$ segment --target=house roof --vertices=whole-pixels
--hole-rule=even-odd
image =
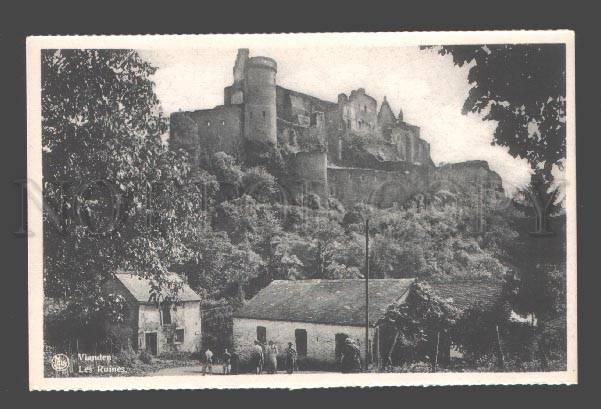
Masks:
[[[138,302],[143,303],[149,303],[152,290],[151,281],[134,273],[119,272],[115,274],[115,278],[124,285],[127,290],[131,293]],[[193,290],[175,273],[170,273],[166,278],[171,282],[177,283],[182,285],[177,294],[177,301],[200,301],[201,299],[199,295]]]
[[[502,282],[489,280],[464,280],[466,281],[444,282],[428,282],[428,283],[435,295],[449,302],[461,311],[465,310],[478,304],[485,309],[492,308],[500,298],[503,286]]]
[[[360,326],[365,325],[365,281],[361,279],[343,279],[341,280],[276,280],[271,283],[234,313],[234,317],[243,318],[285,321],[318,323],[340,325]],[[408,291],[413,279],[374,279],[369,281],[369,322],[372,326],[383,316],[389,305],[397,301]]]

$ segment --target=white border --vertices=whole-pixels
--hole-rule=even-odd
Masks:
[[[258,34],[199,35],[85,36],[65,36],[31,37],[27,38],[27,95],[28,117],[27,127],[28,187],[28,224],[29,378],[30,390],[99,390],[162,389],[249,388],[314,388],[352,386],[364,387],[375,386],[491,385],[528,384],[577,384],[577,319],[576,184],[575,126],[575,78],[574,35],[572,31],[558,30],[554,31],[510,31],[363,33]],[[567,370],[563,372],[509,373],[466,373],[338,374],[310,374],[257,376],[248,375],[203,377],[195,376],[180,376],[77,378],[43,378],[43,255],[43,229],[40,190],[42,183],[41,108],[41,48],[120,48],[151,49],[230,48],[246,47],[259,43],[262,48],[271,47],[392,47],[426,45],[479,44],[484,43],[562,43],[566,45],[567,131],[566,190],[567,238],[567,316],[568,342]]]

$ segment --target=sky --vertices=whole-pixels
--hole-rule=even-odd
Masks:
[[[421,137],[430,143],[432,158],[435,164],[459,162],[469,160],[485,160],[493,170],[500,174],[507,192],[511,193],[529,181],[529,167],[526,161],[513,158],[507,153],[507,148],[491,145],[496,122],[483,120],[479,114],[462,115],[461,109],[470,87],[467,78],[469,66],[459,67],[453,65],[451,56],[440,56],[433,50],[420,50],[416,47],[327,47],[262,48],[249,46],[251,56],[266,56],[275,59],[278,65],[277,82],[281,86],[335,102],[339,93],[361,88],[378,101],[378,110],[384,95],[396,115],[402,109],[405,121],[421,128]],[[223,89],[234,81],[232,71],[237,52],[236,48],[214,48],[139,50],[140,55],[158,68],[153,78],[163,110],[167,113],[210,108],[223,103]]]

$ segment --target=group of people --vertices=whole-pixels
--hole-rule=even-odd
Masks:
[[[277,358],[279,351],[277,345],[271,340],[266,345],[255,339],[251,358],[253,368],[256,374],[262,374],[264,369],[270,374],[275,374],[278,370],[278,365]],[[297,368],[297,352],[293,346],[292,342],[288,342],[288,346],[285,350],[285,369],[288,374],[292,374]]]
[[[275,374],[278,370],[278,363],[277,359],[279,352],[277,345],[272,340],[266,345],[255,339],[251,357],[251,362],[253,369],[256,374],[262,374],[264,370],[270,374]],[[290,341],[285,351],[285,368],[287,373],[292,374],[297,368],[297,352]],[[232,373],[232,367],[235,366],[234,373],[237,373],[237,355],[230,353],[226,347],[222,355],[223,370],[223,374],[227,375]],[[208,347],[204,354],[204,361],[202,367],[202,371],[203,375],[209,374],[213,374],[214,354]]]
[[[278,356],[279,352],[278,347],[274,342],[270,340],[267,345],[255,339],[251,355],[251,362],[253,370],[257,374],[262,374],[264,370],[269,374],[275,374],[278,370]],[[339,363],[341,371],[347,373],[361,371],[361,358],[359,348],[352,338],[348,337],[345,341],[340,351]],[[288,374],[292,374],[297,369],[297,352],[293,346],[293,342],[288,342],[288,346],[284,352],[285,358],[284,363],[285,369]],[[232,355],[226,347],[222,355],[223,367],[223,374],[227,375],[232,373],[232,365],[234,362],[236,374],[238,368],[237,359],[237,355]],[[203,376],[208,372],[212,373],[214,357],[214,353],[208,347],[204,354]]]
[[[214,362],[214,355],[210,348],[207,348],[204,355],[203,376],[207,373],[212,374],[213,360]],[[232,360],[233,356],[225,347],[222,357],[223,363],[223,374],[228,375],[232,373]]]

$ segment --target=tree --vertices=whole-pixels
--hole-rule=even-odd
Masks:
[[[45,295],[84,307],[96,303],[102,283],[119,269],[135,271],[149,278],[158,292],[164,291],[169,284],[167,272],[172,264],[189,258],[194,251],[186,243],[201,231],[206,213],[202,207],[201,189],[190,177],[190,169],[184,153],[171,151],[161,138],[167,128],[150,76],[156,71],[133,50],[47,50],[42,53],[42,123],[44,198],[48,205],[44,217]],[[198,182],[205,183],[207,196],[213,195],[216,187],[210,175],[204,174]]]
[[[408,344],[419,353],[417,359],[425,359],[429,357],[434,363],[437,352],[441,334],[447,335],[457,319],[458,311],[449,303],[434,294],[428,284],[423,282],[413,282],[409,288],[409,292],[404,302],[389,306],[380,324],[393,328],[396,333],[393,343],[389,349],[388,356],[390,358],[400,336],[402,336],[404,343]]]
[[[508,44],[504,45],[459,45],[438,47],[438,52],[442,55],[450,54],[455,65],[472,64],[467,79],[472,86],[463,106],[462,113],[484,113],[483,120],[498,121],[492,143],[509,148],[508,152],[514,157],[526,159],[534,171],[529,195],[537,215],[537,233],[543,233],[548,224],[543,220],[548,216],[549,204],[555,197],[555,188],[550,190],[549,186],[553,179],[552,170],[555,165],[562,170],[566,155],[566,128],[565,47],[561,45],[545,44],[527,45]]]
[[[274,203],[278,201],[277,194],[279,190],[279,187],[274,177],[263,167],[254,167],[247,169],[241,179],[241,184],[245,193],[251,196],[260,203]]]

